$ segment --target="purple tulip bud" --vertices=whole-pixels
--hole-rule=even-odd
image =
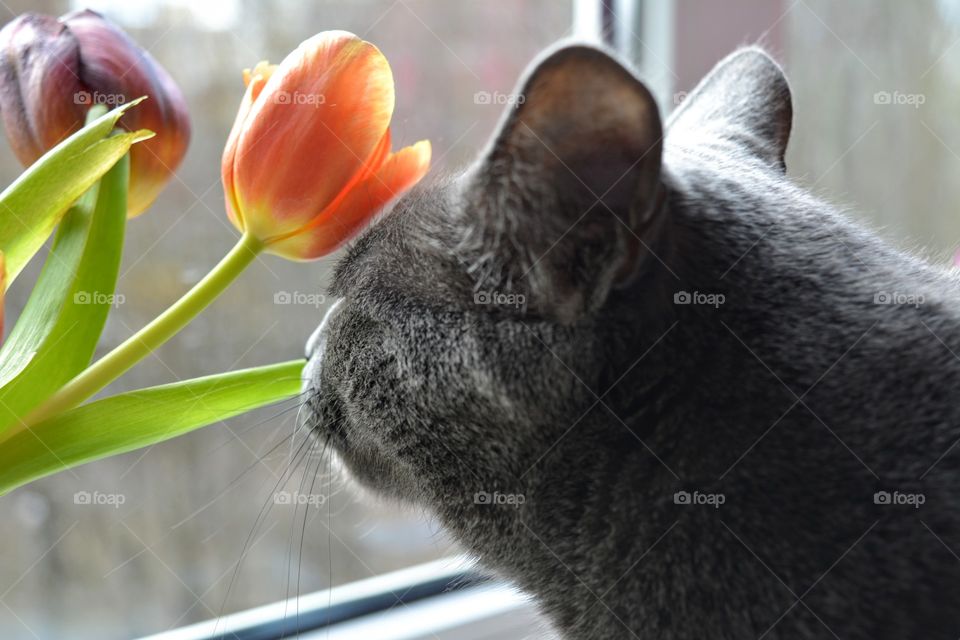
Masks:
[[[190,127],[186,105],[182,93],[164,69],[117,26],[93,11],[85,10],[68,14],[60,18],[30,13],[21,15],[0,30],[0,113],[14,152],[25,166],[83,126],[87,111],[97,103],[110,109],[144,95],[150,98],[124,115],[119,124],[127,130],[151,129],[157,136],[131,148],[131,179],[127,210],[131,217],[143,212],[157,196],[183,158],[189,141]]]

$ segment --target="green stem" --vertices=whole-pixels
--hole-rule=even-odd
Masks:
[[[176,334],[201,312],[236,279],[239,275],[257,256],[263,248],[263,242],[245,233],[238,243],[204,278],[163,313],[142,329],[78,375],[52,395],[40,406],[26,417],[24,423],[29,426],[77,406],[117,378]]]

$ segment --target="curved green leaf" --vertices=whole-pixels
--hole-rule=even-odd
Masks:
[[[0,495],[36,479],[88,462],[148,446],[245,412],[295,396],[299,393],[303,360],[289,362],[209,376],[130,392],[107,398],[76,408],[37,424],[30,428],[12,428],[0,444]]]
[[[29,300],[7,340],[0,349],[0,433],[89,365],[112,303],[121,257],[126,214],[129,156],[125,154],[63,218],[52,247]]]
[[[125,111],[140,102],[142,98],[122,105],[97,119],[69,137],[42,156],[0,194],[0,250],[6,255],[7,273],[7,286],[13,281],[33,255],[39,250],[68,208],[123,156],[133,143],[153,136],[149,131],[126,132],[110,135],[117,121]]]

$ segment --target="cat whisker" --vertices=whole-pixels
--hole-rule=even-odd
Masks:
[[[246,538],[222,602],[213,633],[215,635],[230,595],[236,582],[245,556],[249,547],[250,542],[258,529],[260,524],[276,502],[275,497],[278,490],[288,482],[300,462],[309,452],[309,445],[314,444],[308,439],[304,439],[291,459],[287,467],[281,475],[264,501],[260,509],[250,532]]]

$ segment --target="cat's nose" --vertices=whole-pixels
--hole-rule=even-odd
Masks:
[[[329,320],[344,300],[341,298],[335,301],[328,309],[321,322],[309,338],[306,344],[305,355],[307,359],[313,358],[314,354],[322,351],[324,336],[324,332]]]

